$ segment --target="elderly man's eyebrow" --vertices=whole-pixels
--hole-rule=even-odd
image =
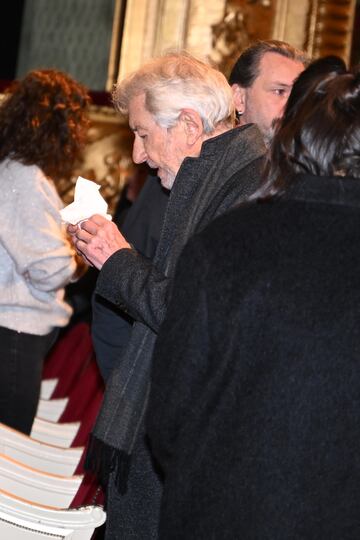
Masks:
[[[129,124],[130,130],[134,133],[138,132],[140,130],[144,130],[147,128],[145,128],[140,125],[133,126]]]

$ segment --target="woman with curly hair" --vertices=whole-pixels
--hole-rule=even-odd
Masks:
[[[31,432],[39,397],[43,360],[56,335],[57,329],[66,325],[71,315],[71,308],[64,300],[64,286],[77,275],[77,264],[74,252],[67,238],[62,225],[59,211],[63,205],[56,188],[57,182],[69,178],[84,146],[87,126],[87,109],[89,98],[86,89],[66,74],[56,70],[32,70],[20,81],[16,81],[10,86],[0,107],[0,329],[0,421],[27,434]]]

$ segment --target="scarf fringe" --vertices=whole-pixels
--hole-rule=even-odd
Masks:
[[[114,472],[114,482],[119,494],[124,495],[127,491],[127,484],[130,470],[131,460],[131,456],[125,452],[107,444],[93,434],[90,434],[90,436],[85,458],[84,466],[85,470],[89,471],[95,474],[103,488],[106,490],[109,480],[110,474]]]

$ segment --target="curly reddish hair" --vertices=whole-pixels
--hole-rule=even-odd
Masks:
[[[0,161],[9,158],[16,160],[26,165],[37,165],[44,173],[55,181],[70,176],[75,164],[80,157],[86,138],[88,123],[87,109],[90,99],[86,88],[63,72],[53,69],[31,70],[22,80],[14,82],[6,91],[6,95],[0,107]]]

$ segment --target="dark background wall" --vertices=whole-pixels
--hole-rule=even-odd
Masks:
[[[22,77],[31,69],[56,68],[65,71],[92,90],[104,91],[107,85],[108,70],[114,13],[115,0],[6,0],[2,5],[0,31],[1,46],[0,53],[0,81],[7,81]]]
[[[0,79],[7,81],[15,78],[16,70],[17,56],[20,40],[23,10],[24,8],[24,0],[10,0],[3,4],[0,20],[0,75]]]

